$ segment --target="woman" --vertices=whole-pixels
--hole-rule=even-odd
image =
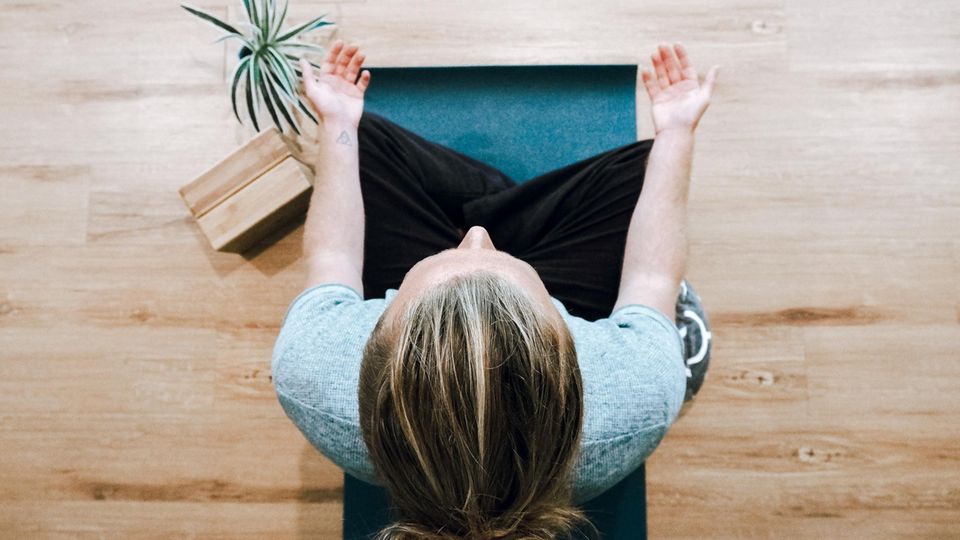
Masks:
[[[304,235],[307,285],[288,308],[273,354],[274,384],[283,409],[314,446],[354,477],[387,487],[397,521],[380,533],[382,538],[556,538],[571,533],[585,518],[573,504],[588,500],[623,479],[649,456],[703,380],[709,352],[709,331],[697,296],[684,280],[686,207],[695,127],[708,105],[718,67],[711,68],[702,85],[682,45],[660,45],[642,79],[651,99],[656,138],[628,144],[517,185],[499,170],[422,137],[363,109],[363,97],[372,75],[361,67],[365,55],[337,40],[318,74],[303,62],[304,92],[321,121],[314,132],[299,139],[298,157],[316,173]]]

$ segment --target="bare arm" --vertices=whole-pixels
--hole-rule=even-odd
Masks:
[[[370,71],[359,72],[365,55],[354,45],[345,48],[342,40],[337,40],[332,46],[318,75],[306,61],[301,62],[304,92],[321,121],[316,125],[306,125],[310,121],[301,122],[304,134],[299,145],[298,158],[314,171],[314,183],[305,225],[303,248],[308,270],[307,286],[329,283],[346,284],[363,294],[362,277],[365,221],[359,174],[358,127],[363,108],[363,97],[370,80]]]
[[[647,163],[643,188],[629,225],[618,297],[613,310],[632,303],[648,305],[673,318],[680,283],[686,271],[687,241],[686,237],[687,205],[696,125],[708,105],[719,66],[712,67],[702,86],[682,44],[676,44],[676,59],[667,45],[661,44],[652,56],[656,78],[644,69],[642,77],[653,105],[652,110],[656,135]]]
[[[687,217],[687,199],[694,141],[693,131],[671,130],[657,135],[648,159],[643,188],[629,226],[619,293],[614,309],[632,303],[648,304],[672,318],[681,281],[685,272],[687,245],[686,233]]]
[[[343,124],[320,128],[317,149],[317,161],[314,168],[314,187],[305,224],[303,247],[308,269],[307,286],[325,283],[338,283],[351,286],[363,295],[362,274],[365,218],[360,186],[357,138],[357,128]]]

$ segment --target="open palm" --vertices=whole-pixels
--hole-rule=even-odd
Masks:
[[[365,89],[369,86],[370,70],[359,72],[366,54],[358,52],[359,48],[356,44],[345,47],[342,40],[337,40],[331,47],[319,72],[315,73],[308,62],[301,60],[301,67],[303,75],[304,93],[324,124],[343,122],[357,128],[363,111]]]
[[[675,57],[668,44],[660,44],[657,51],[651,55],[654,71],[653,75],[647,70],[643,70],[641,75],[652,105],[652,113],[656,133],[669,129],[679,128],[693,130],[709,104],[719,67],[714,65],[707,74],[702,85],[683,45],[678,43],[674,45]]]

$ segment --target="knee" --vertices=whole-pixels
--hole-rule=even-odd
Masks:
[[[653,145],[654,139],[646,139],[637,141],[626,146],[625,149],[626,158],[635,164],[645,167],[648,158]]]
[[[387,125],[388,120],[382,116],[366,110],[362,114],[358,126],[357,136],[358,138],[359,150],[366,155],[374,155],[381,154],[386,148],[386,139],[390,138],[390,131]]]
[[[381,127],[385,124],[386,120],[383,116],[365,109],[362,113],[358,126],[358,130],[368,129],[375,126]]]

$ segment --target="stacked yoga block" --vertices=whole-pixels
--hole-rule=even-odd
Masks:
[[[275,129],[271,126],[182,188],[180,194],[213,249],[234,252],[244,251],[288,221],[301,215],[306,211],[312,186],[307,171],[290,153],[287,146]]]

